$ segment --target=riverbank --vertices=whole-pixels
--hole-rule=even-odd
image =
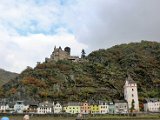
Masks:
[[[98,116],[94,115],[96,116],[86,116],[85,115],[84,120],[160,120],[160,115],[150,115],[134,116],[128,116],[112,115],[104,115]],[[74,120],[76,119],[75,115],[74,117],[70,117],[52,116],[47,115],[45,116],[36,116],[32,115],[34,116],[30,116],[30,120]],[[21,115],[11,115],[9,116],[10,120],[22,120],[23,116]],[[2,117],[1,115],[0,118]]]

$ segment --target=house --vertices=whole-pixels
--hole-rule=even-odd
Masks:
[[[7,102],[0,102],[0,113],[6,113],[6,112],[9,108],[9,106]]]
[[[14,106],[14,111],[18,113],[23,113],[25,110],[26,112],[29,106],[29,104],[28,104],[24,101],[17,101],[15,105]]]
[[[123,100],[114,100],[115,108],[115,114],[121,114],[128,113],[128,105],[127,101]]]
[[[91,101],[89,102],[91,110],[91,114],[99,114],[100,112],[99,105],[97,101]]]
[[[100,114],[104,114],[108,113],[109,109],[109,107],[107,101],[98,101],[99,107],[99,112]]]
[[[108,114],[114,114],[115,112],[115,106],[113,102],[108,102]]]
[[[81,106],[80,110],[81,108],[81,114],[88,114],[92,111],[91,110],[89,103],[86,101],[87,102],[83,102],[82,101]]]
[[[144,102],[144,111],[147,112],[160,112],[160,99],[156,98],[147,98],[149,99],[145,99]]]
[[[53,113],[53,104],[48,102],[49,101],[44,101],[46,102],[39,103],[37,110],[37,113],[40,114],[48,114]]]
[[[82,112],[80,110],[80,102],[69,102],[64,108],[64,110],[66,113],[75,114]]]
[[[58,101],[57,103],[53,105],[53,109],[54,113],[56,113],[57,114],[62,112],[62,106]]]
[[[38,102],[29,102],[29,106],[26,112],[29,113],[37,113],[38,106]]]
[[[131,112],[134,112],[132,111],[137,112],[139,111],[139,105],[138,96],[137,87],[137,83],[132,79],[130,75],[128,75],[128,78],[127,76],[126,81],[124,87],[124,98],[128,103],[128,107]]]
[[[9,108],[6,110],[10,113],[14,113],[15,112],[14,108],[15,102],[9,102],[8,104]]]

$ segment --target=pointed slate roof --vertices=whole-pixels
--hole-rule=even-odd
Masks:
[[[126,82],[127,80],[129,84],[137,83],[132,79],[133,78],[129,75],[131,74],[128,74],[126,80]]]
[[[39,103],[39,107],[44,108],[49,108],[53,107],[53,104],[47,101],[41,103]]]
[[[114,100],[114,103],[127,103],[127,101],[125,100]]]
[[[147,98],[143,101],[146,103],[151,102],[160,102],[160,99],[158,98]]]

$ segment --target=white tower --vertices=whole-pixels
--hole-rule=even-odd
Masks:
[[[139,109],[139,103],[138,99],[137,86],[136,82],[132,79],[130,75],[129,74],[127,79],[126,77],[126,81],[124,87],[124,99],[128,102],[128,106],[129,110],[131,109],[133,105],[131,104],[134,104],[134,111],[137,111],[138,113]]]

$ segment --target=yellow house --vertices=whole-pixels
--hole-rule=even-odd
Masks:
[[[80,113],[80,103],[78,102],[69,102],[64,108],[64,110],[66,113],[75,114]]]
[[[90,102],[91,114],[99,114],[100,109],[98,108],[100,108],[98,102]]]

